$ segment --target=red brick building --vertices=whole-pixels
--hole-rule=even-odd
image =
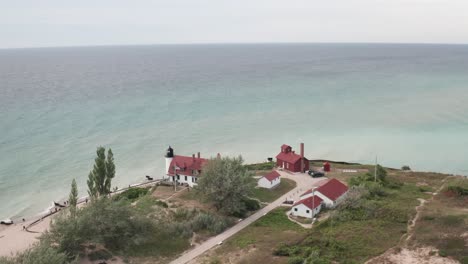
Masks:
[[[295,153],[295,151],[293,151],[291,146],[284,144],[281,147],[281,151],[276,157],[277,161],[276,162],[276,166],[292,172],[304,172],[309,170],[309,160],[304,157],[304,145],[305,144],[301,143],[300,155]]]

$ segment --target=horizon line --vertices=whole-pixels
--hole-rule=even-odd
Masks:
[[[102,44],[68,45],[37,46],[11,47],[0,47],[0,50],[10,50],[33,49],[65,48],[81,48],[104,47],[119,47],[142,46],[169,46],[210,45],[280,45],[285,44],[292,45],[297,44],[301,45],[305,44],[312,45],[319,45],[323,44],[334,45],[340,44],[355,45],[438,45],[457,46],[461,46],[468,45],[468,43],[455,43],[433,42],[203,42],[181,43],[173,42],[175,43],[159,43],[137,44]]]

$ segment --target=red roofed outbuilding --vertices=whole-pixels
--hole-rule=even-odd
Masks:
[[[265,175],[258,180],[258,186],[264,188],[270,189],[278,186],[279,185],[281,180],[280,175],[276,170],[274,170],[269,173]]]
[[[316,196],[311,196],[304,198],[297,202],[293,205],[291,211],[290,211],[292,215],[297,216],[308,218],[312,218],[319,213],[322,207],[323,201],[321,198],[315,195]]]
[[[333,179],[324,180],[321,185],[313,190],[311,189],[302,194],[300,198],[305,198],[310,197],[313,195],[319,196],[323,201],[326,206],[331,208],[334,207],[342,201],[346,195],[348,190],[347,186],[338,180],[333,178]]]
[[[281,151],[276,157],[277,161],[276,163],[277,167],[279,167],[292,172],[304,172],[309,170],[309,161],[304,156],[304,145],[305,144],[301,143],[301,148],[300,155],[295,153],[295,151],[293,151],[291,146],[284,144],[281,147]]]

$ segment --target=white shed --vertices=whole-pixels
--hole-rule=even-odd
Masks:
[[[258,186],[264,188],[270,189],[275,187],[279,185],[281,180],[280,178],[280,174],[277,171],[273,170],[273,171],[265,175],[258,180]]]
[[[316,196],[311,196],[306,198],[299,201],[292,206],[291,211],[290,211],[292,215],[302,217],[309,218],[313,218],[320,212],[322,205],[323,201],[320,197]]]

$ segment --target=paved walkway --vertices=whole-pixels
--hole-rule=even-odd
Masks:
[[[170,263],[173,264],[184,264],[201,255],[221,242],[227,239],[243,229],[283,203],[287,199],[297,201],[301,194],[312,187],[318,185],[318,183],[325,178],[313,178],[306,174],[292,174],[282,171],[278,171],[282,177],[294,180],[297,184],[295,188],[268,205],[229,229],[218,235],[209,239],[191,250],[186,252],[178,258]]]

